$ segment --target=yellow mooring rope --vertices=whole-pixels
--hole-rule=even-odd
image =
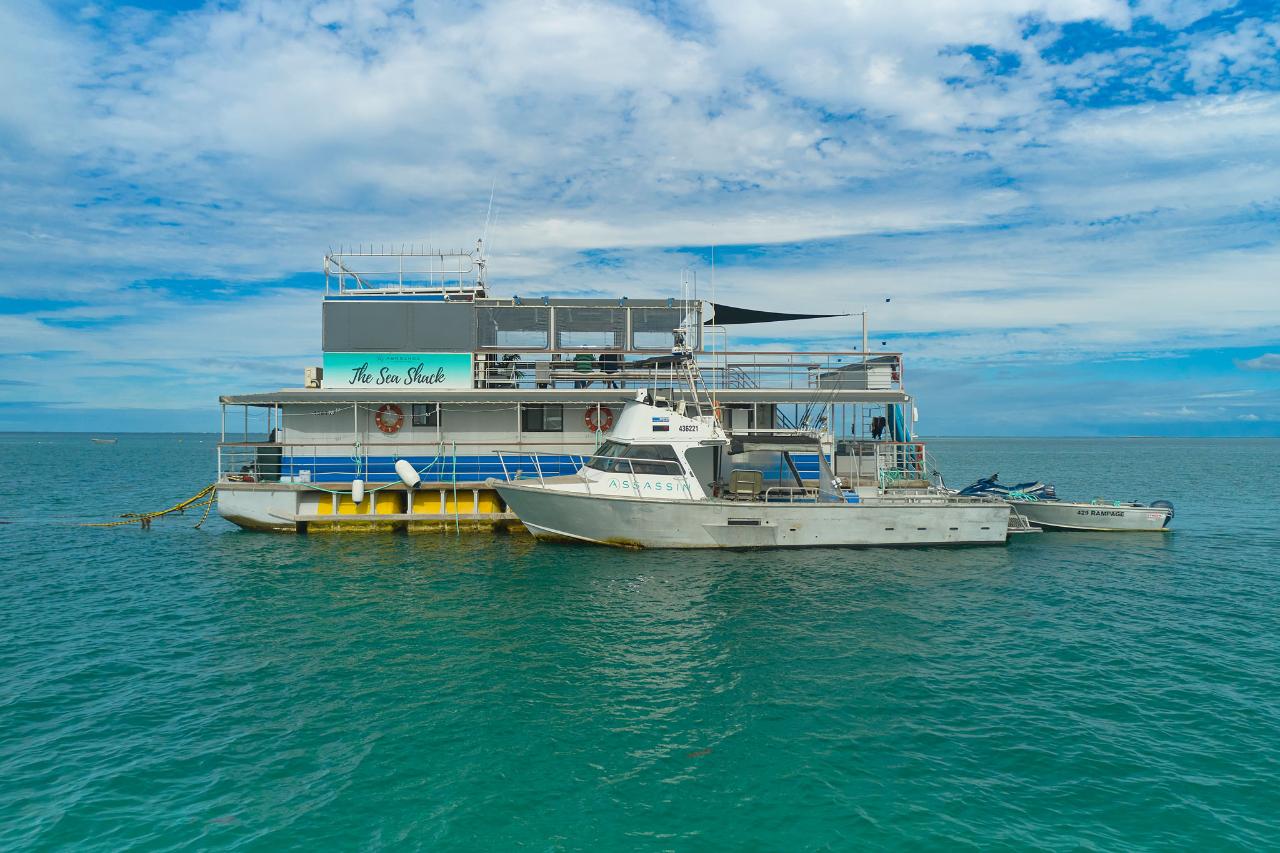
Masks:
[[[145,527],[149,525],[151,520],[176,512],[180,512],[195,505],[204,506],[206,511],[200,522],[196,525],[197,529],[203,524],[209,513],[209,508],[217,499],[213,494],[216,484],[210,484],[195,495],[169,508],[155,512],[138,514],[130,513],[122,515],[121,520],[109,522],[89,523],[81,523],[76,526],[108,528],[138,523]],[[208,498],[204,504],[196,504],[203,498]]]

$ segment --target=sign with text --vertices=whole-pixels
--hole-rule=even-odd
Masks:
[[[381,388],[391,390],[467,389],[472,387],[472,355],[468,353],[421,353],[325,352],[323,358],[323,387],[332,389],[341,388]]]

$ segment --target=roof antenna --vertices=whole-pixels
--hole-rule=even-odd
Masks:
[[[477,242],[476,252],[477,256],[477,285],[481,296],[485,295],[487,279],[485,245],[492,212],[494,195],[496,187],[496,176],[491,182],[491,192],[482,235]]]
[[[482,242],[487,239],[487,232],[490,222],[492,212],[495,189],[496,189],[496,177],[491,181],[491,192],[487,210],[485,223],[481,239]]]

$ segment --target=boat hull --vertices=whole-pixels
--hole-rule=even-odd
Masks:
[[[916,546],[1000,544],[1007,540],[1009,506],[1000,502],[963,502],[928,499],[895,499],[857,504],[814,503],[778,504],[706,500],[666,500],[594,495],[509,483],[492,484],[534,537],[578,541],[611,546],[653,548],[750,548]]]
[[[1024,516],[1031,524],[1045,529],[1060,530],[1134,532],[1157,532],[1166,531],[1173,512],[1166,507],[1142,507],[1070,502],[1031,502],[1011,501],[1014,511]]]
[[[249,530],[290,532],[407,530],[428,532],[443,528],[476,530],[509,528],[518,523],[513,515],[503,508],[496,493],[477,484],[435,484],[408,491],[399,485],[368,494],[358,505],[336,483],[320,491],[309,485],[249,482],[222,482],[216,488],[218,513],[228,521]]]

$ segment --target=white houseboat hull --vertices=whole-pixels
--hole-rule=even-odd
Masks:
[[[359,503],[354,502],[350,494],[339,490],[318,490],[300,484],[221,482],[216,489],[219,515],[246,530],[297,532],[331,530],[438,530],[441,526],[464,527],[470,530],[505,528],[518,523],[513,514],[507,512],[494,490],[470,485],[437,484],[410,490],[398,485],[365,494]]]
[[[1010,509],[1005,503],[931,498],[892,498],[857,504],[813,503],[752,503],[721,500],[668,500],[594,495],[549,489],[537,485],[491,482],[534,537],[572,540],[605,545],[652,548],[749,548],[1000,544],[1006,542]]]
[[[1036,502],[1016,501],[1011,503],[1014,511],[1024,516],[1031,524],[1045,529],[1062,530],[1135,532],[1155,532],[1166,531],[1173,512],[1167,507],[1098,504],[1078,502],[1046,501]]]

